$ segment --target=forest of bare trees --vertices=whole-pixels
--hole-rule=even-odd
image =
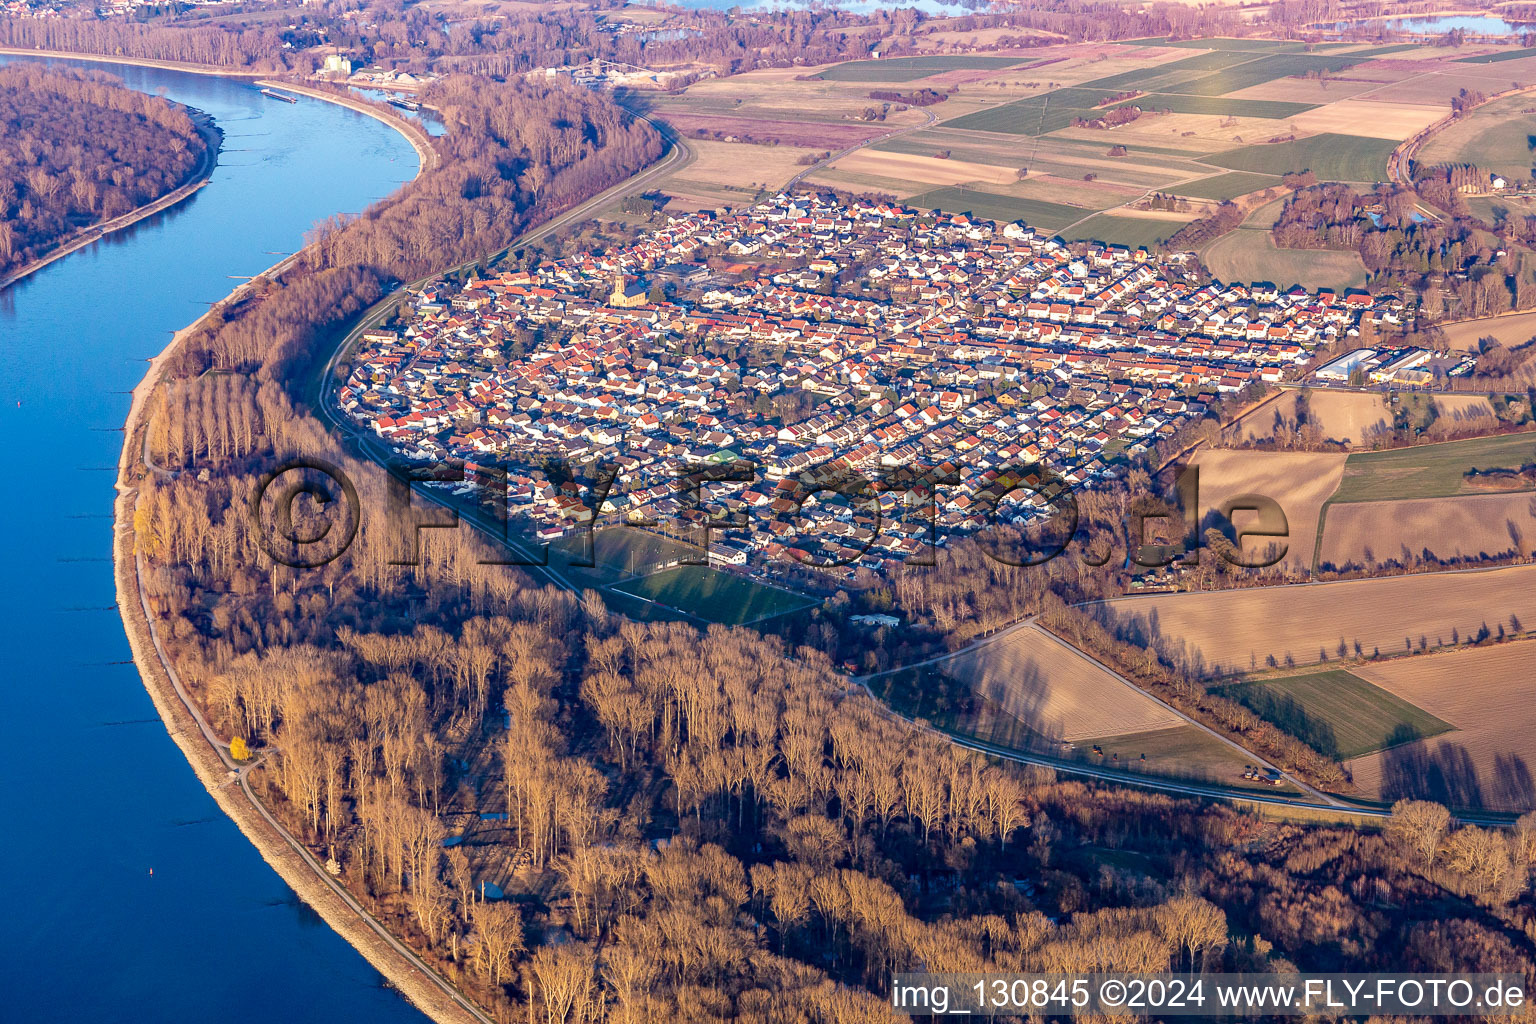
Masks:
[[[200,164],[207,146],[187,113],[162,99],[123,87],[119,80],[103,73],[48,69],[24,64],[0,67],[0,277],[38,257],[79,228],[126,213],[182,185]]]
[[[363,496],[364,530],[340,560],[311,572],[276,567],[254,546],[246,506],[254,472],[278,455],[325,452],[330,440],[275,384],[232,373],[178,383],[160,400],[150,435],[157,462],[186,468],[172,478],[149,474],[136,531],[161,632],[219,734],[244,740],[264,762],[255,779],[266,800],[367,904],[500,1019],[606,1020],[890,1021],[883,989],[892,970],[1531,970],[1536,921],[1526,891],[1531,868],[1530,822],[1514,832],[1453,826],[1443,808],[1404,803],[1385,834],[1269,823],[1232,809],[1060,780],[1047,770],[998,765],[894,719],[869,697],[849,691],[823,655],[745,629],[628,621],[598,598],[538,586],[514,568],[478,564],[490,550],[467,530],[428,539],[420,565],[399,565],[377,505],[377,469],[342,460]]]
[[[1245,21],[1227,12],[1168,4],[1143,9],[1093,0],[1050,0],[941,18],[911,7],[852,13],[834,5],[753,10],[749,19],[710,9],[679,11],[647,32],[615,32],[601,9],[566,9],[556,18],[539,9],[505,8],[492,17],[477,18],[420,5],[376,2],[361,6],[337,2],[305,4],[281,29],[265,18],[225,18],[212,25],[198,9],[163,14],[147,21],[88,17],[0,18],[0,46],[62,50],[265,70],[311,71],[319,64],[319,44],[340,48],[388,68],[473,73],[505,78],[543,67],[577,64],[597,58],[656,68],[711,68],[728,75],[766,66],[812,65],[865,57],[873,47],[891,55],[916,51],[933,32],[972,33],[1002,29],[1002,35],[985,34],[986,44],[961,44],[959,50],[1009,49],[1063,42],[1160,35],[1237,34],[1247,30]]]
[[[1138,647],[1113,625],[1067,614],[1067,604],[1107,593],[1115,578],[1096,567],[1129,554],[1128,514],[1152,503],[1146,472],[1082,497],[1080,556],[1019,568],[963,544],[867,597],[901,609],[913,626],[873,644],[842,628],[849,601],[829,598],[796,636],[621,617],[596,594],[543,584],[467,528],[415,535],[389,514],[384,470],[347,455],[311,409],[313,373],[355,315],[398,283],[483,255],[655,159],[661,140],[603,96],[561,87],[450,77],[427,94],[448,125],[439,166],[357,219],[320,225],[296,267],[205,322],[183,345],[151,402],[132,530],[153,623],[176,669],[220,737],[258,762],[250,777],[263,801],[378,917],[499,1020],[581,1024],[609,1021],[893,1022],[884,994],[892,970],[1419,970],[1532,972],[1536,957],[1530,821],[1511,832],[1453,826],[1442,807],[1402,804],[1385,832],[1277,823],[1234,808],[1057,778],[1052,771],[993,761],[893,715],[835,668],[856,653],[880,660],[971,638],[1032,612],[1132,660]],[[264,474],[298,456],[333,462],[356,487],[358,506],[300,498],[288,511],[292,527],[357,518],[356,538],[315,569],[279,565],[259,485]],[[1121,667],[1193,705],[1206,700],[1191,668],[1145,644],[1153,656]],[[1073,4],[1037,16],[1090,19],[1099,7]]]

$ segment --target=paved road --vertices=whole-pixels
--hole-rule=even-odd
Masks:
[[[385,943],[475,1020],[488,1024],[494,1021],[390,932],[329,873],[309,849],[273,817],[251,788],[248,775],[260,762],[241,765],[230,756],[224,740],[211,728],[197,702],[189,694],[165,651],[148,604],[141,557],[135,553],[137,591],[157,656],[179,699],[193,717],[202,736],[219,757],[251,806],[312,870],[316,876]],[[586,216],[618,194],[646,184],[691,162],[694,153],[668,129],[662,128],[670,147],[662,160],[615,187],[525,233],[507,248],[532,242]],[[327,363],[323,380],[328,381],[338,357],[402,294],[398,292],[374,307]],[[147,469],[158,476],[170,473],[150,460],[147,439],[141,456]],[[325,400],[315,403],[329,422],[345,430],[350,425],[335,418]],[[266,272],[279,275],[299,257],[295,253]],[[567,580],[546,571],[552,581],[568,590],[576,590]],[[470,261],[452,270],[460,270],[478,261]],[[488,523],[477,520],[476,525],[488,530]]]
[[[924,667],[965,654],[994,643],[1022,629],[1037,628],[1048,642],[1058,644],[1072,655],[1091,664],[1109,675],[1126,688],[1166,709],[1187,724],[1207,734],[1241,754],[1257,766],[1272,770],[1313,800],[1311,806],[1339,809],[1350,805],[1310,786],[1238,743],[1152,694],[1099,660],[1038,627],[1036,616],[1029,616],[954,651],[941,653],[918,663],[850,680],[873,696],[869,681],[895,672]],[[1108,768],[1098,769],[1065,759],[1044,757],[1038,759],[1013,751],[1019,758],[1060,767],[1064,771],[1084,768],[1081,773],[1142,785],[1142,777],[1127,778],[1128,771]],[[1179,787],[1169,791],[1197,793],[1201,795],[1235,797],[1253,792],[1239,787],[1157,780],[1159,784],[1150,788]],[[954,742],[999,755],[1008,749],[944,733]],[[1273,802],[1295,803],[1285,797],[1265,797]]]
[[[1070,648],[1080,657],[1098,664],[1127,686],[1166,707],[1188,723],[1212,735],[1262,767],[1274,769],[1306,795],[1303,799],[1260,793],[1232,786],[1175,781],[1004,748],[966,737],[940,732],[951,743],[1014,762],[1048,766],[1064,773],[1120,783],[1168,793],[1226,801],[1238,800],[1254,803],[1385,819],[1387,811],[1356,807],[1306,785],[1235,742],[1157,698],[1076,648]],[[387,467],[395,457],[390,447],[374,435],[361,431],[334,403],[336,364],[349,352],[362,333],[386,319],[404,292],[479,263],[472,260],[404,286],[372,307],[341,343],[324,366],[314,406],[329,424],[349,437],[368,458]],[[669,126],[648,118],[671,144],[665,157],[647,170],[523,235],[491,258],[543,238],[573,222],[585,218],[618,195],[660,179],[692,161],[693,153]],[[429,500],[455,512],[530,562],[535,554],[504,535],[502,525],[482,509],[466,510],[450,499],[431,490],[422,491]],[[557,565],[522,567],[575,595],[582,588],[560,573]],[[794,177],[786,189],[821,166],[873,143],[928,126],[924,124],[902,129],[845,150]],[[887,713],[915,727],[926,727],[896,712],[872,695],[867,677],[850,677],[850,684],[863,690]],[[1026,618],[967,646],[962,651],[992,643],[1034,623]],[[1463,822],[1503,823],[1503,818],[1460,817]],[[905,668],[926,666],[960,652],[949,652]]]
[[[350,417],[340,413],[335,401],[337,364],[350,352],[362,334],[387,319],[404,295],[444,276],[461,272],[482,262],[476,258],[401,286],[369,309],[338,346],[324,366],[314,391],[313,407],[329,425],[349,437],[367,458],[386,467],[399,461],[392,449],[377,436],[359,429]],[[573,223],[586,219],[618,197],[657,181],[693,162],[696,154],[670,126],[635,111],[654,126],[668,143],[668,149],[660,161],[587,201],[527,231],[500,250],[484,258],[488,263],[519,247],[540,241]],[[415,491],[434,503],[451,510],[512,550],[519,558],[531,564],[540,556],[507,535],[503,524],[478,505],[471,510],[432,489]],[[558,565],[524,564],[521,568],[579,597],[582,587],[560,572]]]
[[[937,118],[930,110],[922,108],[926,119],[923,123],[898,129],[843,149],[813,164],[797,174],[782,186],[782,192],[792,189],[806,177],[859,150],[884,141],[929,127],[937,122]]]

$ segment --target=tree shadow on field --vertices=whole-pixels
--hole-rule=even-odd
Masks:
[[[1443,741],[1431,747],[1411,727],[1404,725],[1394,732],[1388,741],[1401,743],[1383,753],[1381,792],[1382,798],[1389,802],[1405,799],[1429,800],[1455,808],[1481,808],[1485,806],[1481,783],[1474,763],[1465,745]]]
[[[1024,656],[1021,664],[1016,665],[1005,658],[1000,658],[973,683],[975,693],[994,708],[1003,712],[1013,721],[991,722],[975,721],[973,725],[977,732],[987,732],[993,735],[984,737],[1015,746],[1041,747],[1060,743],[1062,730],[1060,724],[1047,721],[1044,713],[1050,699],[1050,685],[1040,664],[1033,656]]]

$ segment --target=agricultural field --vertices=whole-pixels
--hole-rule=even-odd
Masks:
[[[1413,104],[1361,98],[1332,102],[1297,115],[1288,123],[1297,130],[1309,133],[1336,134],[1352,137],[1361,136],[1398,142],[1408,138],[1444,117],[1446,112],[1445,107],[1434,104]]]
[[[1384,177],[1387,159],[1395,147],[1391,140],[1326,133],[1295,141],[1247,146],[1210,156],[1207,161],[1230,169],[1275,174],[1312,170],[1321,181],[1376,182]]]
[[[1363,58],[1344,55],[1327,56],[1311,54],[1280,53],[1262,57],[1215,72],[1209,75],[1181,85],[1178,92],[1201,96],[1220,96],[1280,79],[1297,76],[1332,74],[1361,63]]]
[[[921,209],[939,209],[954,212],[967,212],[976,216],[1003,222],[1022,220],[1032,226],[1053,232],[1094,213],[1094,208],[1084,208],[969,188],[945,187],[912,196],[908,201],[909,205]]]
[[[1034,63],[1034,59],[1029,57],[970,56],[965,55],[935,55],[849,62],[833,66],[817,73],[816,77],[826,81],[866,83],[907,83],[946,71],[963,70],[999,70],[1023,64]]]
[[[689,145],[695,154],[694,160],[666,179],[661,191],[679,190],[685,192],[698,185],[739,189],[778,188],[797,174],[806,170],[807,165],[799,162],[816,154],[819,150],[786,146],[770,146],[702,140],[690,140]]]
[[[1536,805],[1536,722],[1532,709],[1536,707],[1536,642],[1520,641],[1391,660],[1354,669],[1362,678],[1454,726],[1455,731],[1349,761],[1345,764],[1362,794],[1387,802],[1408,796],[1438,800],[1455,807],[1525,811]]]
[[[1454,727],[1387,690],[1374,685],[1350,671],[1339,669],[1228,684],[1214,691],[1237,702],[1324,754],[1339,760],[1355,758],[1407,742],[1444,733]]]
[[[1513,348],[1536,339],[1536,310],[1521,313],[1440,325],[1452,350],[1476,351],[1481,337],[1492,337],[1507,347]]]
[[[1288,433],[1296,429],[1298,401],[1305,394],[1308,420],[1319,428],[1323,439],[1359,448],[1368,447],[1374,438],[1392,430],[1392,412],[1379,393],[1336,390],[1324,388],[1288,389],[1280,396],[1233,427],[1231,441],[1249,441],[1273,438],[1278,426]],[[1493,410],[1487,398],[1481,396],[1440,394],[1433,397],[1441,418],[1461,425],[1485,420],[1490,427],[1493,422]],[[1410,404],[1418,416],[1419,399],[1429,400],[1426,396],[1408,395],[1399,397]]]
[[[1152,249],[1165,241],[1188,223],[1191,217],[1177,218],[1162,216],[1128,215],[1129,210],[1110,214],[1099,214],[1079,223],[1063,233],[1063,237],[1072,240],[1088,240],[1131,247]]]
[[[1427,648],[1453,647],[1475,635],[1484,624],[1494,629],[1514,616],[1520,623],[1536,623],[1536,566],[1528,565],[1482,571],[1429,573],[1314,584],[1128,597],[1106,603],[1115,616],[1139,619],[1145,629],[1182,649],[1191,666],[1213,675],[1226,675],[1282,665],[1309,665],[1336,658],[1341,644],[1352,655],[1357,643],[1364,654],[1397,652],[1423,641]],[[1444,718],[1433,706],[1407,698]]]
[[[1220,202],[1281,185],[1281,180],[1278,176],[1254,172],[1234,171],[1185,183],[1172,187],[1169,191],[1184,197],[1206,199]]]
[[[1447,497],[1455,495],[1487,493],[1482,489],[1468,486],[1464,476],[1472,469],[1514,469],[1536,462],[1536,433],[1516,433],[1421,445],[1398,449],[1350,454],[1343,476],[1331,504]]]
[[[1517,491],[1414,500],[1346,503],[1330,506],[1319,551],[1319,564],[1341,567],[1353,564],[1365,566],[1393,559],[1408,566],[1420,558],[1443,561],[1499,556],[1512,552],[1525,557],[1536,551],[1536,492]]]
[[[1182,724],[1175,713],[1045,631],[1029,626],[934,665],[935,670],[962,682],[1042,738],[1075,741],[1086,738],[1159,729]]]
[[[704,566],[677,566],[654,574],[612,585],[612,591],[672,609],[701,620],[732,625],[745,624],[809,607],[815,602],[800,595],[749,580],[742,577]]]
[[[904,196],[923,191],[928,187],[970,183],[1011,184],[1016,181],[1016,170],[996,165],[952,159],[941,159],[934,156],[865,149],[848,155],[829,165],[829,169],[844,174],[875,176],[906,184]]]
[[[1311,109],[1312,104],[1268,100],[1242,99],[1219,96],[1166,93],[1153,93],[1120,103],[1114,106],[1138,106],[1149,112],[1169,111],[1173,113],[1210,115],[1225,118],[1230,117],[1278,120],[1292,117]]]
[[[1169,41],[1165,36],[1133,40],[1121,40],[1119,45],[1152,45],[1185,48],[1263,53],[1297,52],[1305,49],[1305,43],[1279,40],[1213,37],[1173,41]]]
[[[1500,63],[1512,60],[1517,60],[1529,57],[1536,57],[1536,47],[1524,47],[1507,50],[1503,50],[1493,53],[1460,58],[1458,63],[1479,64]]]
[[[701,131],[721,141],[734,140],[771,146],[802,147],[836,150],[861,143],[889,132],[894,126],[854,121],[835,123],[806,120],[802,121],[780,120],[687,111],[668,111],[665,118],[678,130],[690,135]]]
[[[1247,538],[1242,552],[1251,561],[1266,556],[1271,544],[1286,544],[1285,564],[1299,568],[1311,567],[1321,508],[1340,483],[1347,456],[1340,454],[1227,450],[1202,448],[1192,461],[1199,469],[1199,512],[1202,523],[1209,514],[1231,498],[1245,494],[1259,494],[1274,500],[1286,515],[1289,538]],[[1240,529],[1246,520],[1241,512],[1234,526]]]
[[[1275,246],[1267,229],[1259,230],[1240,228],[1213,241],[1202,253],[1202,260],[1214,277],[1225,282],[1269,282],[1283,288],[1298,284],[1310,290],[1329,288],[1339,291],[1365,287],[1367,271],[1358,253],[1327,250],[1282,249]]]
[[[1418,163],[1426,165],[1470,163],[1513,180],[1528,180],[1536,161],[1536,101],[1531,95],[1516,95],[1484,105],[1436,134],[1417,153]]]

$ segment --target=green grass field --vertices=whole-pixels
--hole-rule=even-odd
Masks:
[[[738,625],[810,607],[816,602],[808,598],[704,566],[677,566],[657,573],[610,587],[617,593],[658,603],[710,622]]]
[[[1533,103],[1528,95],[1517,95],[1487,104],[1433,136],[1415,156],[1419,164],[1429,166],[1440,164],[1471,163],[1485,171],[1499,173],[1513,180],[1529,178],[1536,159],[1536,113],[1529,113]]]
[[[1151,249],[1184,227],[1186,222],[1174,219],[1118,216],[1111,214],[1101,214],[1084,221],[1065,233],[1064,237],[1070,240],[1086,240]]]
[[[1360,50],[1352,51],[1350,57],[1377,57],[1420,48],[1421,44],[1412,42],[1386,45]]]
[[[1456,62],[1474,64],[1488,64],[1520,59],[1536,55],[1536,47],[1523,47],[1485,55],[1461,58]]]
[[[1222,201],[1280,185],[1282,180],[1277,176],[1253,172],[1234,171],[1172,187],[1168,191],[1180,196]]]
[[[1258,53],[1272,52],[1294,52],[1304,49],[1305,43],[1293,41],[1215,37],[1174,41],[1170,42],[1166,37],[1150,37],[1141,39],[1119,41],[1121,45],[1153,45],[1197,49],[1246,51]]]
[[[627,526],[614,526],[598,530],[593,539],[592,567],[571,567],[570,574],[596,587],[648,572],[658,566],[697,553],[698,549],[645,530]],[[551,544],[551,559],[563,565],[584,556],[585,539],[579,534],[571,534]]]
[[[1091,214],[1095,211],[1041,200],[999,194],[958,187],[942,187],[908,198],[907,204],[918,209],[938,209],[948,212],[965,213],[999,222],[1021,220],[1031,227],[1053,232]]]
[[[1242,99],[1158,92],[1126,101],[1115,106],[1136,105],[1147,111],[1167,110],[1174,113],[1184,113],[1272,119],[1281,120],[1314,108],[1316,104],[1281,101]]]
[[[950,70],[967,70],[1000,69],[1029,62],[1030,58],[1021,58],[951,55],[937,55],[851,62],[837,65],[820,73],[817,77],[827,81],[882,83],[912,81]]]
[[[1326,755],[1345,760],[1416,739],[1449,731],[1455,727],[1347,671],[1336,669],[1279,678],[1238,683],[1216,688],[1214,692],[1234,700]]]
[[[1041,95],[1028,97],[995,107],[984,109],[944,122],[946,128],[1020,135],[1043,135],[1071,126],[1074,117],[1091,118],[1100,115],[1094,108],[1106,95],[1103,89],[1075,87],[1054,90]]]
[[[1229,51],[1205,53],[1163,64],[1132,70],[1084,83],[1079,87],[1087,89],[1101,89],[1112,93],[1134,88],[1150,91],[1170,88],[1173,84],[1201,77],[1206,72],[1223,69],[1255,59],[1253,54]]]
[[[1536,433],[1522,433],[1470,439],[1375,452],[1352,453],[1346,462],[1343,479],[1329,503],[1338,503],[1443,497],[1472,493],[1488,493],[1465,486],[1465,473],[1471,469],[1516,468],[1536,461]]]
[[[1215,154],[1207,158],[1207,162],[1237,170],[1275,174],[1312,170],[1320,180],[1335,181],[1375,182],[1384,178],[1387,160],[1396,145],[1394,141],[1338,134],[1325,133],[1297,141],[1273,144],[1247,146]]]
[[[1335,73],[1359,63],[1364,59],[1349,55],[1326,56],[1313,54],[1279,53],[1220,70],[1210,75],[1182,84],[1178,92],[1207,96],[1218,96],[1283,78],[1315,72]]]
[[[1358,253],[1344,251],[1281,249],[1274,245],[1266,226],[1243,226],[1212,241],[1201,252],[1201,259],[1213,276],[1226,283],[1244,283],[1268,282],[1282,288],[1298,284],[1309,289],[1330,288],[1338,292],[1363,287],[1367,279],[1367,271]]]
[[[1167,728],[1082,740],[1074,744],[1081,759],[1099,765],[1123,766],[1129,769],[1153,774],[1213,781],[1232,786],[1283,792],[1294,792],[1289,786],[1278,787],[1262,782],[1251,782],[1242,778],[1243,769],[1253,760],[1203,730],[1191,725],[1176,725]],[[1103,751],[1102,756],[1091,754],[1095,745]]]

